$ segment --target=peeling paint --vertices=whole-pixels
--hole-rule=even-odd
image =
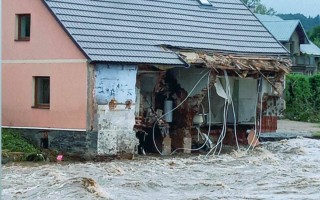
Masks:
[[[136,66],[112,65],[106,65],[98,64],[96,67],[96,71],[95,75],[96,81],[95,89],[96,99],[98,106],[97,112],[98,132],[97,153],[100,155],[115,155],[123,152],[126,153],[133,153],[135,147],[138,143],[138,140],[135,136],[133,129],[135,122],[135,105],[136,93],[135,89],[136,81],[136,75],[137,73]]]
[[[132,153],[134,151],[135,147],[138,143],[138,139],[135,136],[135,132],[133,131],[133,127],[135,123],[134,108],[130,109],[125,109],[125,105],[120,105],[117,107],[117,111],[109,110],[108,105],[98,105],[98,147],[98,151],[97,151],[99,155],[115,155],[122,152],[128,153]]]
[[[133,65],[117,65],[97,64],[96,67],[96,74],[95,72],[96,83],[95,87],[97,104],[101,105],[106,104],[114,98],[117,102],[123,104],[130,99],[135,103],[135,87],[137,70],[137,66]]]

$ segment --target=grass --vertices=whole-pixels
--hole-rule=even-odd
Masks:
[[[312,137],[316,138],[320,138],[320,131],[314,133],[313,132]]]

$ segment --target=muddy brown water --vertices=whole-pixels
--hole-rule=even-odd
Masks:
[[[216,156],[152,157],[140,157],[131,161],[117,161],[105,163],[74,163],[52,164],[23,164],[7,165],[2,167],[3,172],[2,183],[3,189],[1,198],[6,200],[13,199],[87,199],[142,200],[159,199],[163,200],[170,199],[179,200],[216,199],[320,199],[320,140],[299,138],[275,142],[267,142],[253,151],[242,150]]]

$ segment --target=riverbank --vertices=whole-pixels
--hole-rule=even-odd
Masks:
[[[319,139],[320,135],[320,124],[318,123],[314,123],[302,122],[287,120],[278,120],[278,128],[276,133],[265,133],[261,134],[261,137],[262,141],[278,141],[284,139],[291,139],[299,137],[311,138],[315,138]]]
[[[4,149],[2,152],[2,158],[3,164],[8,162],[31,161],[40,161],[55,162],[58,160],[56,158],[59,152],[46,149],[41,149],[37,148],[29,143],[19,135],[16,131],[12,130],[4,129],[2,137],[3,145]],[[320,124],[314,123],[300,122],[288,120],[278,120],[278,129],[276,133],[264,133],[260,136],[262,141],[279,141],[285,139],[291,139],[299,137],[312,138],[320,139]],[[133,159],[132,154],[128,155],[108,156],[81,157],[80,155],[64,155],[64,161],[71,162],[84,162],[88,161],[101,162],[107,162],[112,160]]]

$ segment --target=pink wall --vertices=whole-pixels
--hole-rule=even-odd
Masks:
[[[87,67],[86,58],[71,40],[44,5],[41,0],[3,0],[2,32],[3,36],[3,70],[2,74],[3,84],[2,92],[3,126],[28,127],[38,127],[72,129],[86,129],[87,93]],[[41,109],[31,108],[34,100],[33,91],[33,76],[50,76],[50,109]],[[31,32],[30,41],[14,41],[15,37],[15,14],[31,13]]]
[[[23,64],[25,65],[15,64],[4,65],[3,70],[3,87],[2,94],[3,106],[3,126],[33,127],[63,128],[76,129],[85,129],[86,121],[86,63],[82,64]],[[33,104],[33,76],[50,76],[50,109],[42,109],[30,108]]]
[[[3,51],[3,60],[41,59],[85,59],[84,55],[79,50],[64,31],[46,7],[41,0],[3,0],[2,3],[3,13],[2,17]],[[15,41],[15,14],[25,14],[30,12],[31,16],[31,30],[30,41]]]

